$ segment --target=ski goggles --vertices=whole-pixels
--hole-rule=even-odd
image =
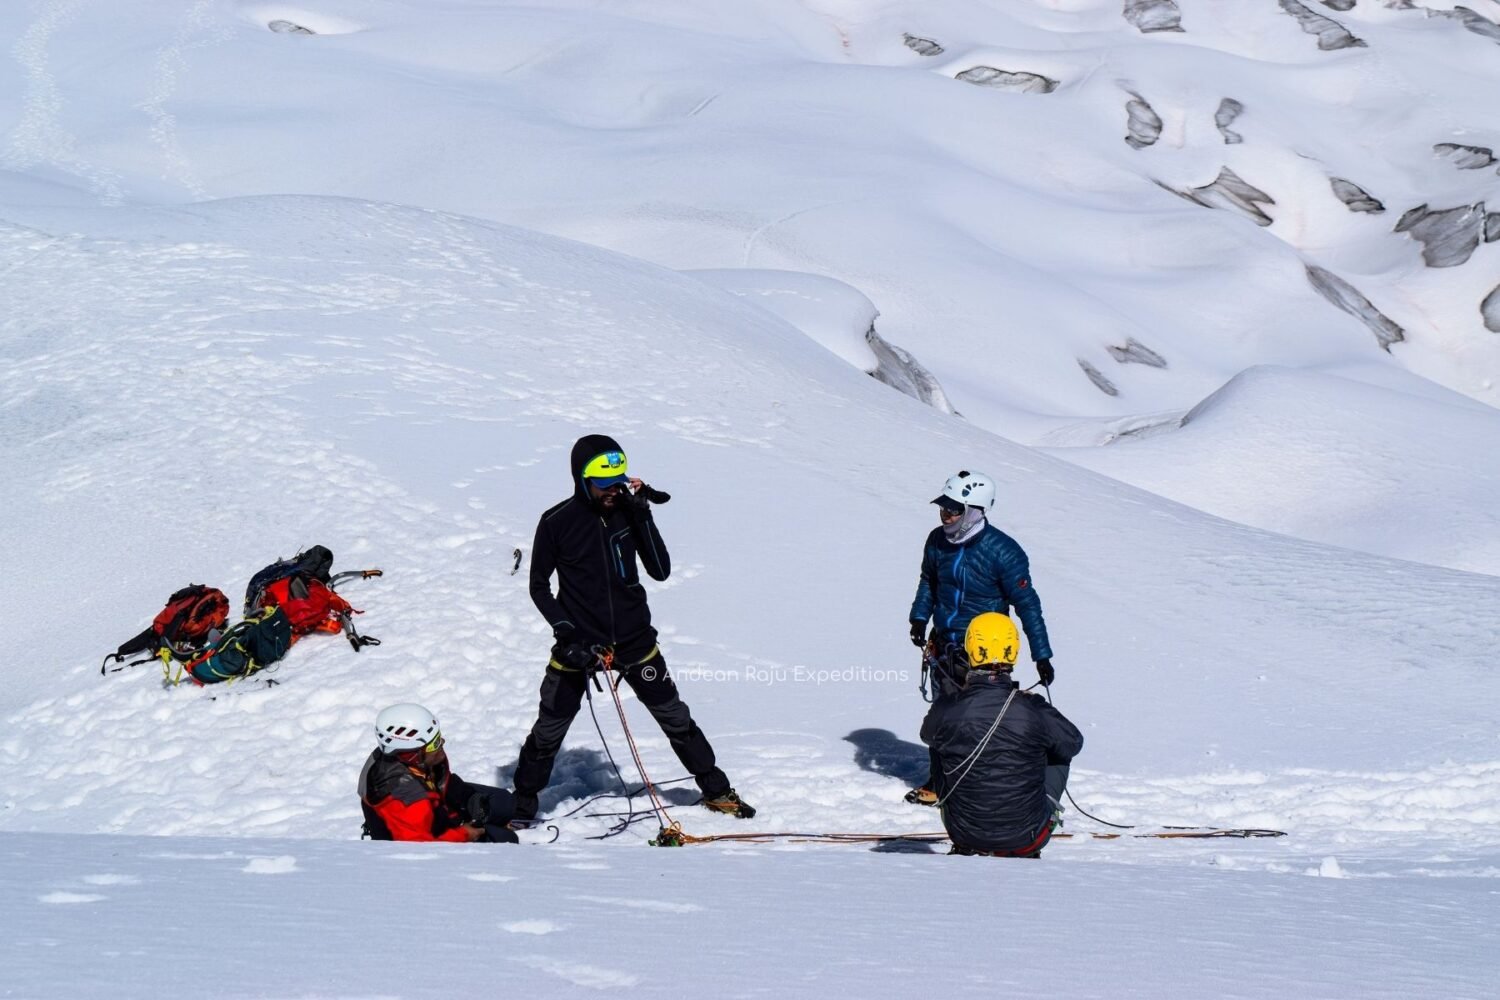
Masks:
[[[609,451],[596,456],[586,463],[582,475],[595,486],[601,488],[606,488],[616,485],[623,485],[628,483],[627,471],[628,467],[625,454],[620,451]]]
[[[424,768],[442,757],[447,757],[443,752],[443,733],[436,733],[423,747],[414,747],[409,750],[396,750],[396,756],[402,763],[406,763],[414,768]]]
[[[445,759],[444,751],[445,741],[440,731],[434,735],[432,739],[422,746],[396,751],[396,755],[398,759],[410,766],[425,768],[439,760],[439,755],[443,755],[441,759]]]

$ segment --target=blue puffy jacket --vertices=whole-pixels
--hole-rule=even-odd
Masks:
[[[1028,558],[1019,543],[989,523],[977,536],[958,546],[947,540],[940,525],[926,539],[920,578],[909,618],[910,622],[932,622],[940,642],[962,643],[969,623],[976,615],[991,611],[1006,613],[1014,605],[1025,633],[1033,660],[1052,658],[1041,603],[1030,579]]]

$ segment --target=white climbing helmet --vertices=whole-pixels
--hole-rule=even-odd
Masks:
[[[963,506],[975,506],[987,511],[993,508],[996,496],[996,490],[992,478],[983,473],[964,470],[957,473],[946,480],[942,493],[931,502],[951,509],[954,503]]]
[[[419,705],[411,703],[403,703],[387,707],[378,714],[375,724],[376,737],[381,750],[389,754],[405,750],[421,749],[440,737],[439,723],[430,711]]]

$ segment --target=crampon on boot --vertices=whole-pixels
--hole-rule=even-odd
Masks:
[[[756,813],[755,808],[742,800],[732,788],[722,794],[712,798],[706,797],[702,800],[702,805],[713,811],[730,815],[743,819],[752,818]]]
[[[911,790],[904,795],[904,800],[908,803],[921,806],[936,807],[940,799],[935,792],[926,786],[922,786]]]

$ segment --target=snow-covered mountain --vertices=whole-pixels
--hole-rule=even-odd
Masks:
[[[1131,2],[377,3],[54,2],[0,9],[0,387],[7,654],[0,662],[0,743],[12,777],[0,791],[0,873],[14,917],[0,991],[15,996],[573,994],[670,982],[689,993],[896,996],[1045,987],[1062,996],[1485,996],[1498,970],[1485,940],[1500,863],[1500,684],[1492,671],[1500,616],[1500,462],[1494,389],[1500,354],[1479,304],[1500,280],[1483,202],[1498,184],[1491,113],[1500,4]],[[932,495],[956,468],[981,467],[1003,484],[994,519],[1028,550],[1058,657],[1054,699],[1087,736],[1071,787],[1081,807],[1114,823],[1277,827],[1289,837],[1248,843],[1066,840],[1032,866],[824,845],[643,847],[652,823],[594,843],[613,819],[575,815],[516,850],[360,844],[354,782],[379,707],[417,699],[437,711],[461,774],[503,784],[532,717],[549,635],[512,566],[543,509],[567,494],[567,449],[595,430],[620,438],[636,471],[675,496],[658,514],[676,569],[651,599],[682,692],[759,817],[744,824],[670,802],[689,831],[921,831],[937,819],[900,801],[923,766],[916,660],[904,629]],[[149,668],[101,679],[97,663],[189,579],[237,593],[254,569],[314,542],[387,575],[346,589],[383,645],[355,654],[339,639],[302,641],[264,683],[164,690]],[[556,816],[618,785],[590,721],[578,719],[542,806]],[[664,738],[629,704],[652,776],[678,778]],[[417,920],[432,951],[387,957],[379,935]],[[602,711],[603,732],[623,766],[618,723]],[[1070,811],[1069,831],[1106,829]]]

